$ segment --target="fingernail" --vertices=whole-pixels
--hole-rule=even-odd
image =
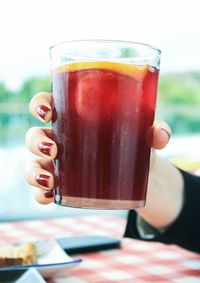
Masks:
[[[37,112],[40,117],[44,120],[45,120],[45,118],[48,112],[52,110],[51,109],[44,105],[40,105],[37,109]]]
[[[160,128],[161,131],[165,132],[168,136],[170,139],[171,134],[164,128]]]
[[[51,149],[54,144],[49,142],[43,142],[38,145],[40,146],[38,146],[40,151],[44,154],[50,156],[51,154]]]
[[[48,183],[49,183],[50,176],[43,174],[39,174],[36,178],[37,183],[42,186],[47,187],[48,187]]]
[[[54,195],[53,190],[48,190],[44,191],[44,197],[46,198],[50,198],[54,197]]]

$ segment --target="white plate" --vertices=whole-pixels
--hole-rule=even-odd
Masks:
[[[22,276],[21,276],[19,280],[15,281],[15,283],[46,283],[46,282],[37,270],[33,268],[28,269]]]
[[[44,255],[38,257],[38,263],[33,265],[19,266],[0,267],[0,278],[5,277],[5,282],[9,280],[10,280],[10,276],[18,278],[28,269],[32,268],[37,269],[44,278],[48,278],[52,277],[52,278],[59,274],[63,273],[72,268],[82,261],[81,259],[74,259],[66,254],[66,252],[61,248],[59,244],[55,241],[55,245]]]

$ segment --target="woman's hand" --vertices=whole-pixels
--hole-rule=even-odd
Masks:
[[[25,174],[26,179],[28,183],[36,188],[35,193],[35,197],[38,202],[43,204],[47,204],[53,201],[53,197],[52,190],[54,188],[55,180],[53,161],[57,154],[57,147],[56,143],[52,140],[52,129],[44,127],[34,127],[29,129],[26,135],[26,144],[29,150],[38,157],[38,158],[30,162],[27,166]],[[44,92],[40,92],[33,97],[30,103],[30,107],[29,108],[31,113],[42,122],[49,122],[52,118],[52,114],[53,104],[51,94]],[[151,147],[154,149],[161,149],[165,147],[168,142],[170,138],[171,131],[167,124],[163,122],[156,122],[152,128],[152,142]],[[150,173],[153,169],[156,157],[155,151],[152,152],[151,160]]]
[[[25,177],[28,183],[36,188],[34,192],[37,201],[42,204],[47,204],[53,201],[52,189],[54,189],[55,179],[53,161],[57,154],[57,147],[56,143],[52,140],[52,129],[44,127],[34,127],[29,129],[26,135],[26,144],[29,150],[39,158],[29,162],[26,167],[25,173]],[[52,115],[52,111],[53,107],[51,95],[45,92],[40,92],[34,96],[30,103],[29,108],[30,112],[38,119],[43,122],[47,122],[51,121]]]

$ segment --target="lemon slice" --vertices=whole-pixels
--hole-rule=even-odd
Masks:
[[[113,71],[130,76],[135,78],[136,79],[143,79],[147,73],[148,69],[148,65],[142,65],[144,66],[130,64],[114,62],[102,61],[98,61],[96,62],[93,61],[89,62],[75,62],[66,64],[58,67],[55,71],[60,73],[61,72],[65,72],[82,70],[87,69],[105,69]]]

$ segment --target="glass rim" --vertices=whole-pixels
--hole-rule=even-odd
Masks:
[[[158,53],[159,56],[161,54],[161,50],[152,45],[141,42],[133,41],[124,40],[110,39],[77,39],[75,40],[68,40],[59,42],[49,47],[50,51],[55,48],[61,45],[63,45],[69,43],[89,43],[108,43],[115,44],[113,43],[127,44],[134,45],[138,46],[145,47]]]

